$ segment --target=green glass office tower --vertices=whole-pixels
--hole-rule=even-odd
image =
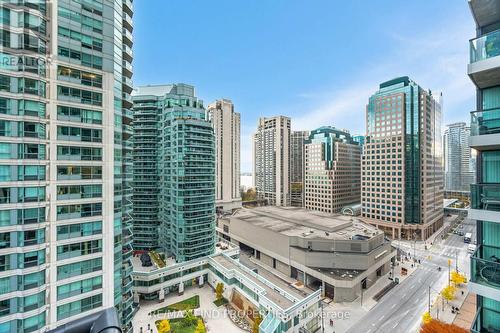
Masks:
[[[380,84],[378,91],[370,97],[366,110],[367,130],[362,162],[362,218],[366,222],[377,226],[394,238],[415,239],[426,239],[443,225],[443,175],[441,137],[441,107],[430,91],[426,91],[407,77],[400,77]]]
[[[127,125],[131,120],[131,90],[132,2],[128,0],[60,0],[56,1],[34,0],[5,0],[0,3],[0,249],[0,332],[29,332],[49,329],[105,308],[116,306],[126,332],[131,330],[130,320],[133,313],[131,286],[130,243],[131,173],[126,164],[132,148],[127,142],[131,132]]]
[[[139,249],[159,248],[168,256],[173,256],[177,262],[194,259],[213,253],[215,248],[215,140],[211,124],[207,121],[202,101],[197,99],[194,93],[194,87],[183,84],[174,85],[146,86],[137,88],[133,95],[134,107],[134,194],[133,198],[134,226],[134,246]]]
[[[470,62],[468,66],[468,75],[476,86],[477,96],[476,110],[471,112],[471,129],[470,146],[477,151],[476,184],[471,186],[471,208],[469,212],[469,218],[477,221],[477,250],[471,257],[471,272],[469,290],[477,295],[477,313],[471,329],[472,332],[500,332],[500,207],[500,29],[500,5],[498,1],[470,0],[469,4],[476,23],[477,38],[470,40]]]

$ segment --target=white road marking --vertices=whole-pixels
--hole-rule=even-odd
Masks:
[[[406,293],[402,296],[403,300],[406,296]]]
[[[399,323],[397,321],[396,324],[391,328],[393,329],[397,327]]]
[[[382,319],[386,316],[384,315],[382,315],[379,319],[378,321],[384,320]]]
[[[396,304],[393,304],[391,307],[391,309],[395,308]]]

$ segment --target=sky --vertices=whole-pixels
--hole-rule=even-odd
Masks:
[[[187,83],[195,86],[197,96],[207,104],[217,99],[230,98],[241,115],[241,172],[252,172],[251,134],[256,130],[259,117],[285,115],[292,118],[292,130],[310,130],[327,125],[349,130],[353,134],[365,134],[365,108],[369,97],[377,90],[380,83],[406,74],[425,89],[429,89],[435,94],[443,93],[443,125],[458,121],[470,122],[470,114],[475,104],[475,88],[466,74],[466,68],[469,58],[469,40],[475,35],[475,26],[466,0],[424,0],[412,1],[390,0],[354,0],[348,1],[318,0],[139,0],[134,2],[134,85],[177,83]]]

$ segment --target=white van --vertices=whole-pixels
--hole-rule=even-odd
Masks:
[[[469,244],[468,247],[467,251],[469,254],[473,254],[475,251],[477,246],[474,244]]]

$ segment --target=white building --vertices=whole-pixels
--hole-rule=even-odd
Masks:
[[[216,148],[216,208],[227,211],[241,207],[240,184],[240,114],[234,111],[234,105],[230,100],[224,99],[215,101],[208,106],[207,111],[208,117],[214,129]]]
[[[445,190],[450,191],[470,191],[470,185],[475,182],[474,162],[471,158],[471,149],[469,145],[470,141],[470,127],[466,126],[466,122],[459,122],[447,125],[444,135],[444,155],[445,177]]]
[[[253,156],[254,178],[254,186],[257,192],[257,198],[263,200],[267,200],[270,205],[283,206],[289,206],[291,202],[290,185],[290,133],[291,122],[290,118],[285,116],[277,116],[268,118],[260,118],[257,130],[253,137]]]

